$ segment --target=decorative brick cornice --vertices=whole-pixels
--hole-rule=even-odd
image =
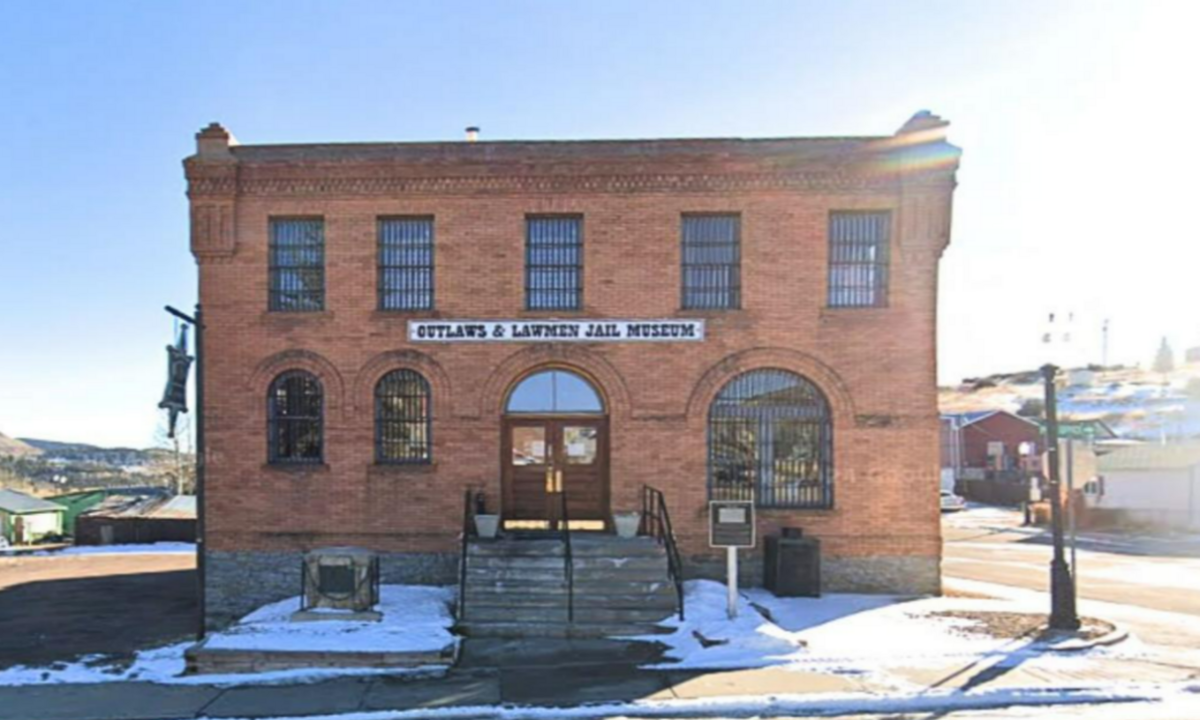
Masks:
[[[343,196],[480,194],[603,193],[813,191],[850,191],[895,190],[899,185],[899,174],[892,172],[822,172],[698,173],[526,175],[415,176],[334,176],[315,174],[308,177],[239,177],[234,173],[189,172],[189,197],[238,194],[266,196]],[[951,174],[939,173],[905,179],[906,188],[926,184],[936,186],[954,182]]]

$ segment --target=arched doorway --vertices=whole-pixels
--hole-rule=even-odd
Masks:
[[[554,527],[561,515],[561,503],[565,494],[572,529],[605,529],[609,514],[608,450],[608,421],[604,399],[589,380],[574,371],[561,368],[538,370],[522,378],[510,391],[506,399],[502,424],[503,516],[506,527],[529,529]]]

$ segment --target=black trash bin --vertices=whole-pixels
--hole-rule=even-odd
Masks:
[[[764,585],[778,597],[821,597],[820,539],[805,536],[800,528],[783,528],[780,536],[766,536],[764,554]]]

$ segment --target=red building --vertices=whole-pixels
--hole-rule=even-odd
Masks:
[[[197,134],[197,153],[185,160],[194,253],[206,326],[206,559],[209,622],[221,623],[261,603],[295,594],[300,553],[320,545],[360,545],[381,552],[385,582],[453,582],[467,489],[477,489],[509,527],[546,525],[558,496],[565,493],[581,529],[606,530],[614,513],[638,509],[643,486],[660,488],[670,508],[687,575],[715,574],[721,557],[707,545],[708,500],[745,498],[758,504],[759,536],[796,525],[823,541],[826,588],[935,593],[941,585],[935,347],[938,263],[947,245],[959,150],[946,142],[944,121],[921,112],[892,136],[841,138],[239,145],[216,123]]]

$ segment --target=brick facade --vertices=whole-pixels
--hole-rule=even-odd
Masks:
[[[548,366],[568,366],[593,380],[609,408],[611,509],[636,509],[643,483],[664,490],[687,563],[696,574],[713,568],[706,532],[706,429],[709,403],[725,383],[747,369],[780,368],[803,375],[823,390],[832,411],[835,503],[831,510],[761,510],[759,536],[793,524],[821,538],[833,587],[936,593],[939,585],[938,436],[935,353],[938,261],[947,244],[958,150],[944,141],[944,122],[921,113],[892,137],[826,139],[456,143],[241,146],[215,124],[198,134],[198,152],[185,161],[191,205],[192,249],[200,268],[200,297],[206,320],[207,538],[211,596],[229,600],[209,609],[216,623],[259,600],[296,592],[284,579],[267,590],[237,569],[290,560],[306,548],[346,543],[374,548],[393,558],[444,558],[456,554],[464,488],[481,486],[494,506],[500,497],[500,423],[507,390],[530,371]],[[515,319],[548,318],[704,318],[708,335],[702,343],[409,343],[409,319]],[[891,276],[886,308],[827,308],[828,217],[833,210],[891,210]],[[680,217],[697,211],[741,214],[741,310],[681,311]],[[376,309],[376,223],[379,216],[433,215],[436,226],[436,307],[429,312],[382,312]],[[545,213],[579,214],[584,228],[583,310],[554,313],[524,311],[525,217]],[[433,401],[433,464],[425,466],[380,466],[373,462],[374,385],[383,374],[397,368],[414,368],[431,383]],[[322,217],[325,229],[325,311],[313,313],[268,313],[268,219],[293,216]],[[283,468],[266,463],[266,394],[273,377],[288,369],[306,369],[322,380],[325,396],[324,464]]]

